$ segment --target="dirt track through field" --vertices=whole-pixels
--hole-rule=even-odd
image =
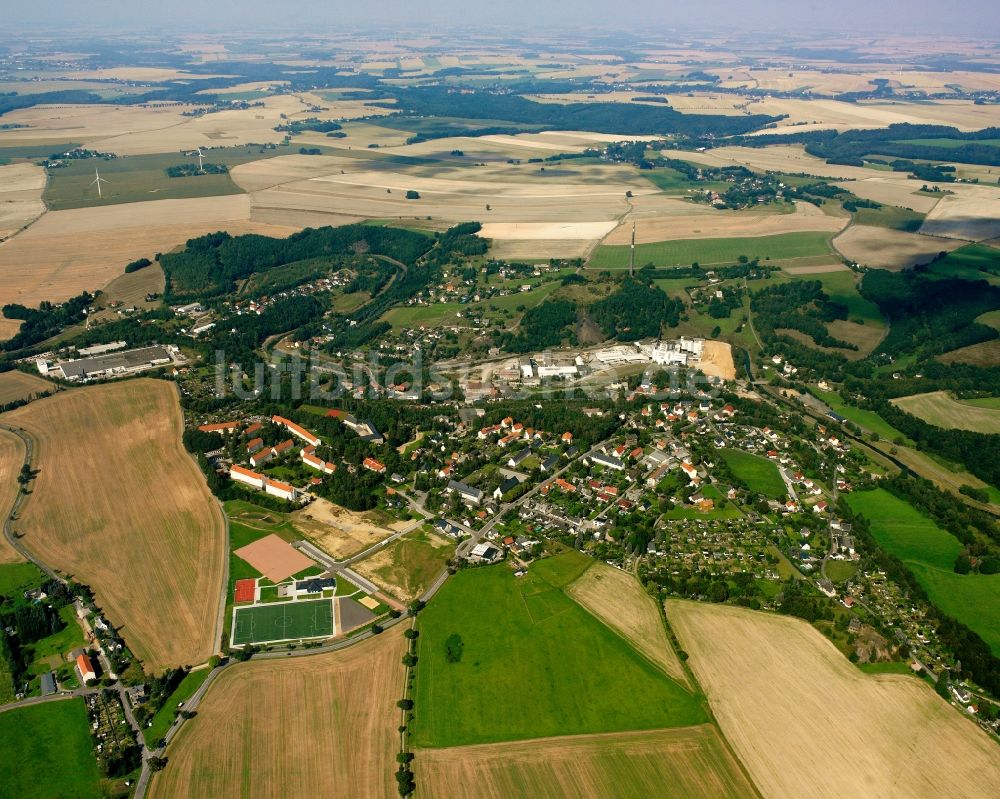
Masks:
[[[10,510],[19,489],[17,477],[24,460],[24,445],[20,438],[14,434],[0,429],[0,513],[6,514]],[[24,560],[9,543],[5,536],[0,536],[0,564],[21,562]]]
[[[655,797],[674,797],[678,799],[754,797],[758,795],[711,724],[681,729],[560,737],[526,741],[418,751],[415,762],[419,783],[418,796],[457,799],[617,799]]]
[[[666,611],[722,729],[765,797],[836,799],[847,797],[966,797],[993,797],[1000,782],[1000,748],[920,680],[902,675],[865,676],[816,630],[802,620],[727,606],[669,600]]]
[[[603,622],[626,638],[635,648],[659,666],[670,676],[687,686],[687,677],[670,644],[655,600],[647,594],[634,576],[597,561],[566,590],[568,594]]]
[[[158,798],[289,797],[357,797],[389,799],[398,795],[394,778],[400,716],[395,704],[402,692],[403,668],[399,662],[407,647],[401,624],[383,634],[343,651],[285,660],[249,662],[226,671],[205,695],[195,719],[187,723],[167,752],[169,766],[153,778],[149,797]]]
[[[33,164],[21,163],[17,164],[0,165],[0,242],[13,235],[45,213],[45,206],[41,199],[46,180],[45,172],[42,168]]]
[[[224,520],[197,466],[181,445],[182,421],[176,390],[169,382],[141,379],[65,391],[3,415],[4,422],[25,428],[35,440],[35,467],[40,471],[17,526],[25,545],[45,562],[93,588],[96,600],[149,671],[162,671],[165,667],[201,663],[217,649],[215,630],[224,556]]]

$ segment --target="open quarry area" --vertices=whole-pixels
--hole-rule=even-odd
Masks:
[[[349,7],[337,0],[280,7],[260,3],[28,4],[12,1],[0,15],[0,798],[35,799],[414,797],[421,799],[921,799],[994,797],[1000,784],[1000,52],[1000,12],[985,0],[958,0],[945,9],[856,0],[835,4],[718,1],[712,8],[642,0],[624,15],[590,0],[494,5],[472,0]]]

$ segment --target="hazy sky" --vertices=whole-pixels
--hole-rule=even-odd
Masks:
[[[411,26],[420,23],[440,26],[476,24],[517,27],[529,33],[532,27],[546,32],[592,25],[608,30],[691,26],[757,30],[778,29],[882,32],[967,33],[990,39],[1000,38],[1000,0],[703,0],[632,0],[623,4],[601,0],[349,0],[301,0],[289,3],[261,0],[1,0],[3,24],[53,33],[72,34],[75,23],[112,32],[125,28],[160,27],[217,30],[230,26],[244,30],[301,27],[317,30],[369,24]]]

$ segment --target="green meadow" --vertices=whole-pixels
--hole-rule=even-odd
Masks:
[[[829,234],[820,232],[796,232],[768,236],[712,239],[685,239],[637,245],[635,260],[638,268],[650,262],[657,266],[673,266],[690,264],[696,262],[702,265],[729,263],[735,263],[740,256],[778,262],[785,260],[830,255]],[[593,269],[628,269],[630,247],[626,245],[604,245],[598,247],[587,266]]]
[[[579,553],[570,552],[532,564],[527,575],[517,578],[507,564],[464,570],[452,577],[420,616],[412,743],[419,747],[441,747],[551,736],[686,726],[708,721],[701,703],[562,591],[593,562]],[[446,642],[454,636],[461,638],[461,659],[450,663]]]
[[[903,561],[912,571],[934,604],[946,613],[978,633],[996,654],[1000,654],[1000,575],[958,574],[953,571],[955,560],[962,549],[961,542],[907,503],[882,489],[850,494],[848,501],[853,511],[863,515],[868,519],[873,537],[880,546]]]
[[[734,475],[745,483],[753,491],[774,499],[783,499],[787,493],[786,487],[775,464],[764,458],[744,451],[728,448],[717,451],[730,468]]]

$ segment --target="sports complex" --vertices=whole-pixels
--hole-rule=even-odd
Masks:
[[[335,628],[333,598],[312,599],[235,608],[231,642],[231,646],[244,646],[248,644],[292,641],[333,636]]]

